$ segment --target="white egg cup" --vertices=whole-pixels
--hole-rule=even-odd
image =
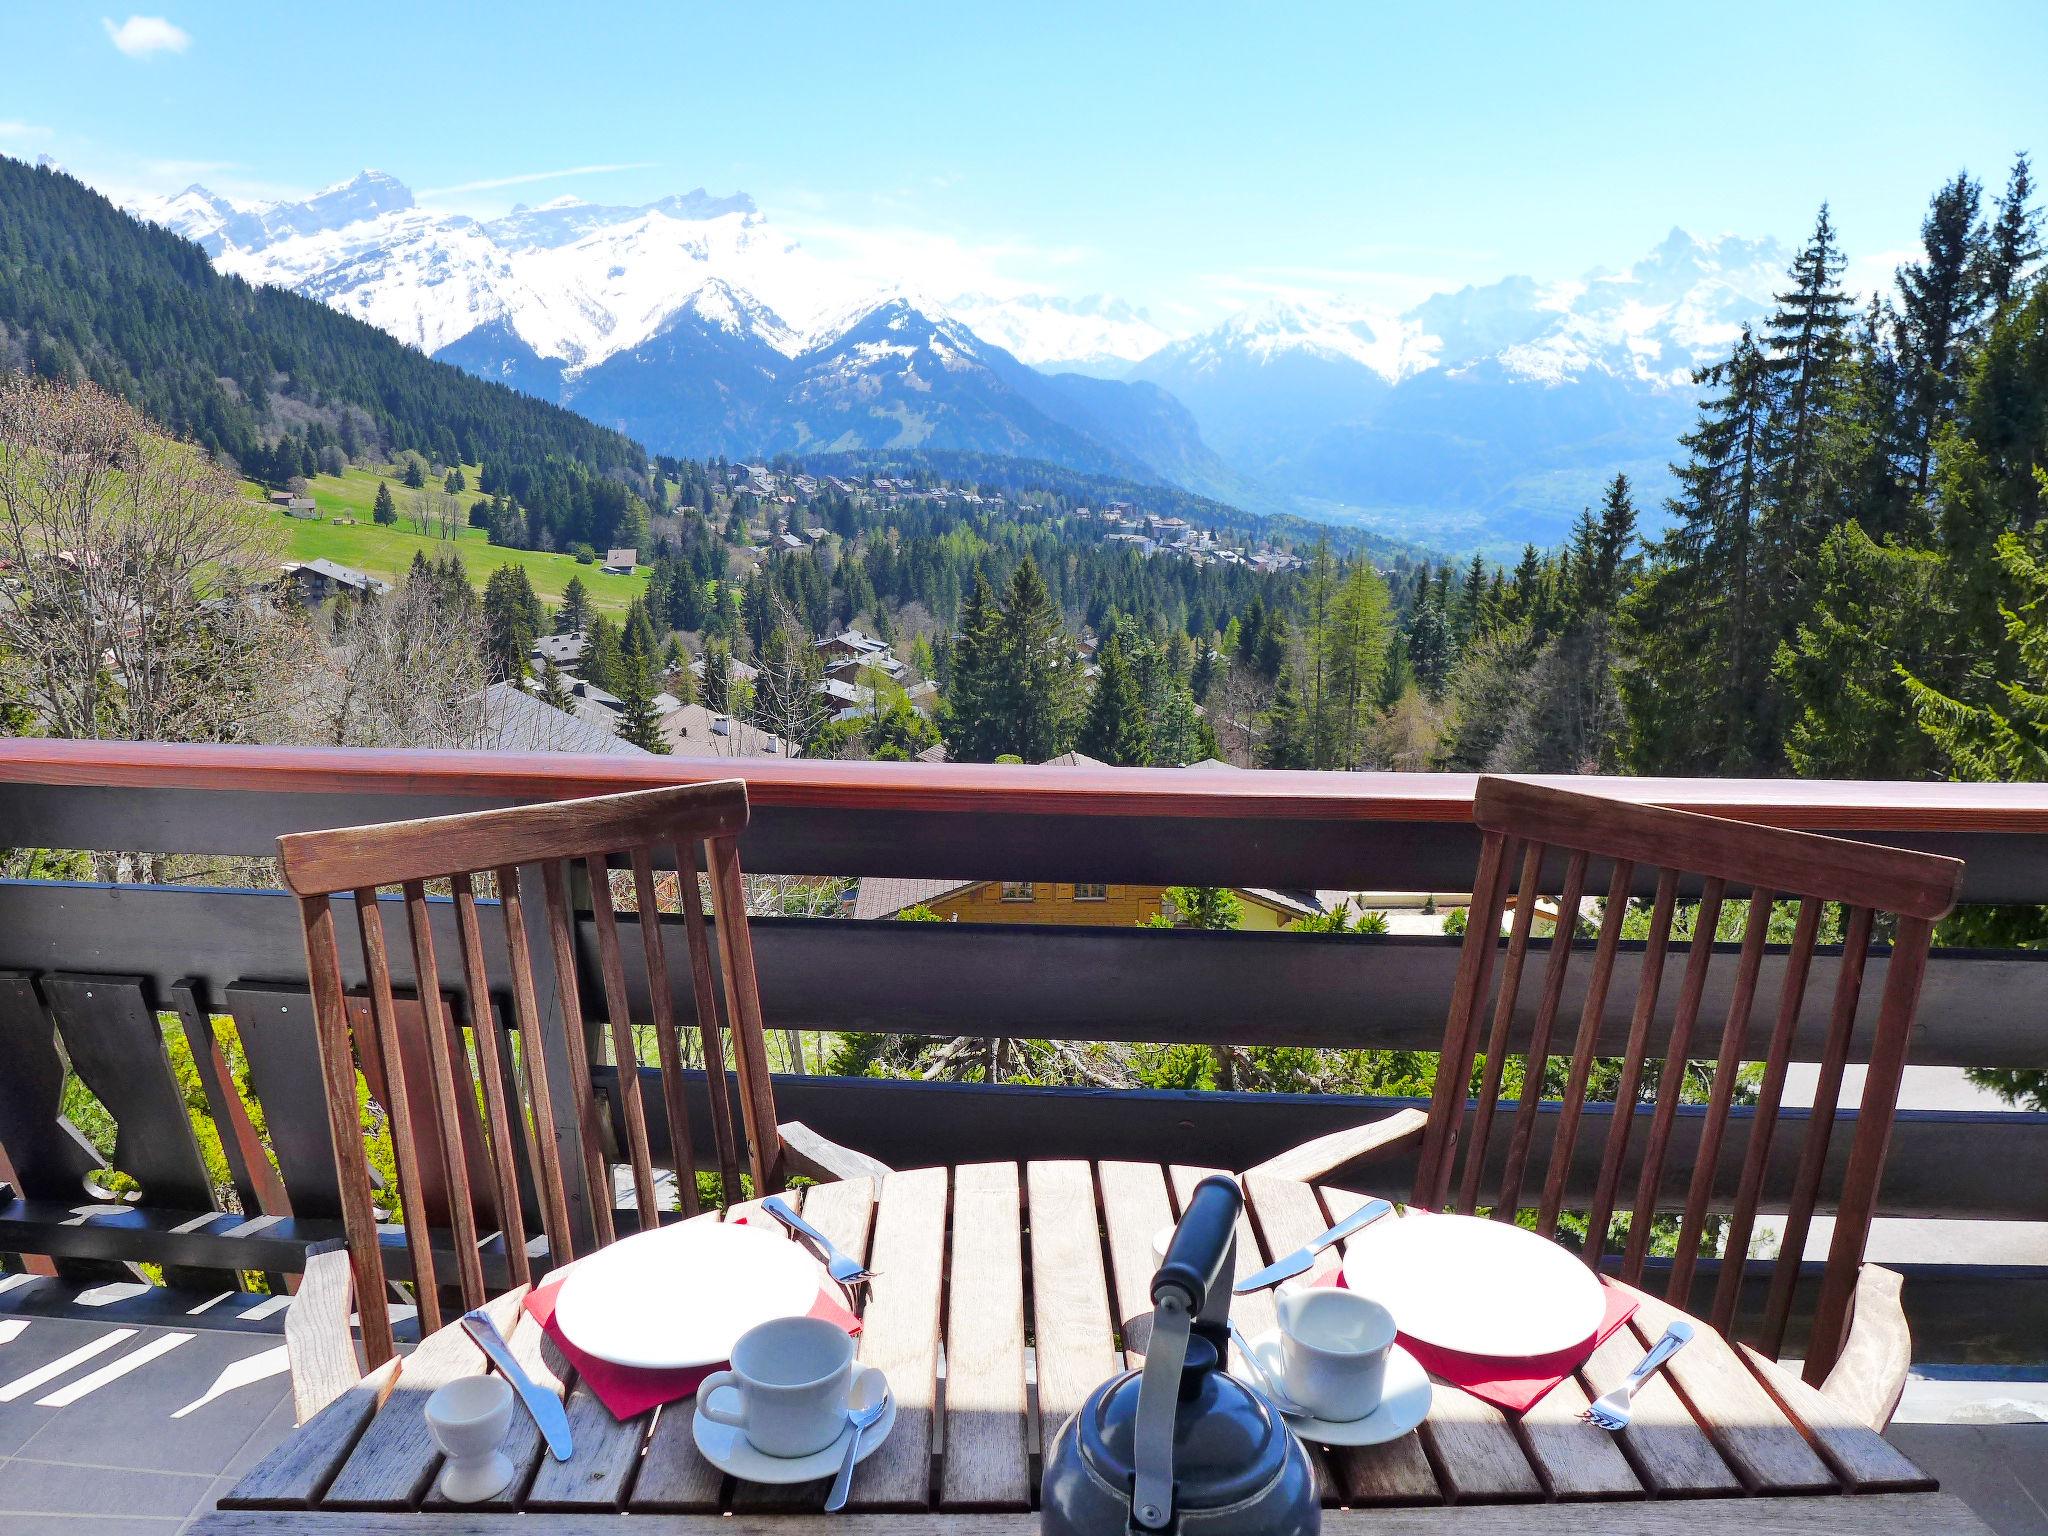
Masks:
[[[432,1394],[425,1407],[426,1424],[446,1459],[439,1481],[440,1492],[452,1502],[467,1504],[486,1500],[504,1489],[511,1481],[516,1468],[500,1448],[510,1425],[514,1404],[513,1391],[506,1381],[496,1375],[477,1375],[446,1383]]]

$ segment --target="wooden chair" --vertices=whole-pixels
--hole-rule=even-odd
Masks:
[[[1896,921],[1868,1050],[1868,1073],[1834,1202],[1835,1225],[1804,1352],[1804,1380],[1878,1428],[1887,1422],[1903,1387],[1909,1350],[1896,1274],[1863,1263],[1934,923],[1954,906],[1963,866],[1952,859],[1574,793],[1509,779],[1483,778],[1474,800],[1482,852],[1431,1106],[1297,1147],[1253,1172],[1311,1179],[1344,1161],[1420,1136],[1415,1202],[1510,1220],[1533,1206],[1537,1231],[1552,1235],[1569,1204],[1587,1211],[1586,1262],[1602,1263],[1611,1219],[1633,1185],[1630,1221],[1617,1268],[1624,1281],[1641,1284],[1659,1211],[1681,1212],[1666,1298],[1688,1307],[1715,1196],[1729,1211],[1709,1320],[1732,1331],[1775,1138],[1790,1141],[1797,1123],[1779,1111],[1825,904],[1843,905],[1845,940],[1822,1046],[1814,1102],[1790,1173],[1781,1253],[1752,1336],[1770,1361],[1783,1353],[1808,1234],[1821,1198],[1874,927],[1881,913]],[[1539,898],[1554,896],[1568,923],[1604,869],[1607,898],[1574,1039],[1555,1039],[1567,974],[1577,955],[1567,933],[1552,939],[1532,1005],[1523,992]],[[1696,1036],[1719,916],[1728,897],[1751,896],[1718,1042]],[[1614,1041],[1607,1022],[1626,1002],[1615,993],[1623,918],[1638,877],[1654,874],[1654,898],[1625,1037]],[[1773,899],[1800,902],[1771,1030],[1754,1042],[1751,1027]],[[1717,1182],[1741,1063],[1761,1059],[1765,1067],[1732,1192]],[[1697,880],[1698,916],[1666,1032],[1659,1009],[1682,881]],[[1687,1062],[1712,1050],[1712,1082],[1697,1133],[1673,1156]],[[1587,1113],[1587,1084],[1597,1058],[1620,1056],[1616,1102],[1635,1112]],[[1568,1065],[1556,1113],[1537,1112],[1553,1054]],[[1519,1099],[1503,1105],[1507,1061],[1519,1055],[1525,1065]],[[1662,1062],[1647,1105],[1642,1102],[1651,1062]]]
[[[739,1197],[741,1165],[726,1085],[726,1037],[737,1076],[747,1166],[757,1194],[781,1189],[791,1171],[835,1177],[873,1175],[881,1166],[776,1117],[735,839],[749,820],[745,784],[726,781],[438,818],[284,836],[278,841],[286,885],[300,898],[329,1124],[365,1354],[374,1370],[395,1350],[369,1155],[359,1121],[357,1067],[386,1118],[421,1337],[441,1326],[444,1262],[466,1308],[533,1278],[532,1224],[545,1232],[545,1262],[556,1266],[616,1236],[613,1136],[630,1171],[638,1227],[662,1221],[635,1027],[650,1022],[659,1063],[660,1099],[682,1215],[697,1211],[696,1171],[662,906],[680,905],[689,973],[688,1003],[709,1084],[710,1132],[728,1200]],[[586,883],[613,1064],[606,1117],[594,1086],[578,983],[574,881]],[[646,1019],[634,1019],[613,891],[614,874],[631,884],[648,982]],[[401,892],[411,957],[412,999],[395,989],[380,888],[394,886]],[[309,1275],[293,1305],[311,1317],[348,1317],[348,1297],[328,1294],[346,1275],[332,1263]],[[350,895],[367,1003],[347,995],[335,902]],[[325,1379],[349,1384],[347,1339],[304,1348]],[[443,996],[443,952],[453,938],[468,1005]],[[446,881],[453,899],[450,906],[428,899],[427,883]],[[710,924],[696,874],[701,859],[712,889]],[[301,1407],[330,1395],[317,1384],[301,1389]],[[496,906],[478,900],[480,875],[496,890]],[[503,955],[502,985],[494,985],[489,960]],[[507,1007],[517,1050],[498,1014]]]

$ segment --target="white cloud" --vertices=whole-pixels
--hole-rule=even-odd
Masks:
[[[420,196],[442,196],[488,190],[553,180],[650,168],[653,162],[593,164],[557,170],[522,173],[478,180],[438,188],[424,189]]]
[[[53,136],[49,127],[18,120],[0,120],[0,143],[40,142]]]
[[[182,53],[190,44],[190,34],[163,17],[132,15],[118,25],[110,18],[103,18],[103,27],[116,48],[130,58],[144,58],[160,52]]]

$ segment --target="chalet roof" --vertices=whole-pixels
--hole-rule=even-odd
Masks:
[[[1042,766],[1108,766],[1104,762],[1082,753],[1070,750],[1047,760]]]
[[[532,645],[531,654],[537,659],[549,660],[560,666],[574,663],[582,659],[589,647],[589,638],[586,632],[578,630],[565,633],[540,636]]]
[[[788,755],[782,739],[745,721],[713,711],[700,704],[688,704],[662,716],[657,728],[675,756],[692,757],[780,757]]]
[[[393,590],[392,584],[324,557],[320,557],[309,561],[299,562],[287,562],[284,568],[288,574],[303,570],[312,571],[338,584],[360,591],[367,591],[383,594]]]
[[[973,880],[880,878],[864,878],[859,882],[853,915],[858,919],[877,919],[891,917],[904,910],[986,882]]]
[[[482,695],[482,728],[479,746],[486,750],[574,752],[622,756],[648,755],[644,750],[599,725],[559,710],[508,681],[491,685]]]

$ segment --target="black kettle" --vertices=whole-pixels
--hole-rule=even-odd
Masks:
[[[1197,1185],[1150,1287],[1154,1309],[1143,1369],[1125,1372],[1098,1387],[1047,1448],[1041,1488],[1041,1536],[1317,1536],[1321,1512],[1307,1455],[1269,1401],[1225,1372],[1236,1225],[1244,1199],[1234,1180],[1214,1175]]]

